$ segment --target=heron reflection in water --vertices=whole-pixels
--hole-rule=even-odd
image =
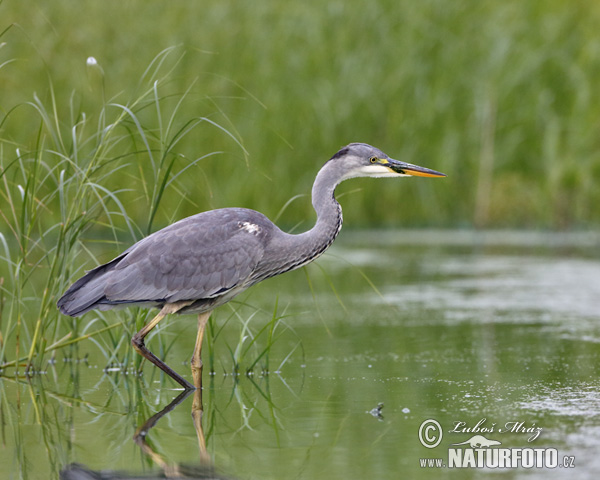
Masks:
[[[129,470],[115,471],[104,469],[100,471],[93,470],[85,465],[78,463],[73,463],[65,466],[60,472],[60,480],[124,480],[141,479],[148,480],[170,478],[225,480],[233,480],[232,477],[226,476],[218,471],[206,449],[206,443],[201,421],[203,409],[202,404],[202,391],[200,388],[195,390],[187,389],[183,391],[165,407],[138,426],[132,440],[139,446],[141,450],[152,462],[152,466],[159,469],[159,471],[141,474]],[[199,455],[198,459],[189,463],[182,463],[175,461],[164,453],[159,453],[147,440],[149,433],[163,417],[167,415],[176,408],[192,393],[194,394],[192,413],[198,441]]]
[[[316,259],[332,244],[342,227],[342,210],[334,195],[335,187],[344,180],[357,177],[401,177],[408,176],[441,177],[446,175],[436,171],[392,159],[379,149],[363,143],[353,143],[344,147],[331,157],[318,172],[312,190],[312,203],[317,215],[316,225],[307,232],[295,235],[285,233],[259,212],[241,208],[226,208],[204,212],[181,220],[142,239],[113,260],[90,271],[72,285],[58,301],[58,307],[63,314],[77,317],[93,309],[106,310],[122,306],[160,307],[159,313],[131,339],[136,351],[160,368],[186,389],[193,389],[200,385],[202,372],[201,349],[205,327],[212,310],[226,303],[251,286],[263,280],[301,267]],[[173,313],[198,315],[198,333],[191,362],[193,385],[149,351],[144,342],[145,337],[165,316]]]

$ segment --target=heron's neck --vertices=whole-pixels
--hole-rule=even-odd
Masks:
[[[313,228],[306,232],[294,235],[282,232],[273,239],[269,247],[270,251],[258,268],[256,277],[257,281],[303,266],[320,256],[332,243],[341,229],[342,223],[342,212],[341,207],[334,197],[334,191],[340,180],[339,176],[330,168],[330,164],[325,164],[318,174],[312,189],[312,202],[317,214],[317,221]]]
[[[317,221],[313,228],[308,231],[298,235],[293,235],[292,246],[289,259],[293,258],[294,268],[304,265],[318,257],[332,244],[341,229],[343,220],[341,207],[334,197],[335,188],[340,181],[339,175],[331,168],[331,164],[327,163],[319,172],[315,180],[312,190],[312,203],[317,215]]]
[[[317,220],[315,226],[305,234],[309,235],[317,245],[318,243],[324,250],[334,241],[342,226],[343,219],[341,206],[336,200],[334,195],[335,189],[339,182],[339,178],[334,172],[329,170],[330,163],[327,163],[319,172],[315,180],[312,190],[312,203],[317,215]]]

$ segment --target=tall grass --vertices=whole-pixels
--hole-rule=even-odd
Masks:
[[[243,303],[236,303],[227,319],[217,322],[214,316],[209,319],[207,340],[208,360],[209,372],[214,373],[217,369],[215,351],[215,344],[226,326],[232,319],[237,318],[240,326],[238,337],[235,343],[226,345],[230,356],[227,362],[221,361],[220,367],[222,371],[235,377],[242,375],[252,376],[256,374],[263,375],[268,375],[271,369],[270,356],[271,349],[276,340],[282,335],[293,331],[285,320],[289,315],[278,312],[278,302],[276,301],[270,320],[266,322],[262,321],[259,328],[254,327],[253,323],[254,317],[261,313],[260,309],[250,306],[250,307],[251,313],[242,312],[242,308],[250,305]],[[297,343],[275,369],[275,373],[279,373],[282,367],[301,344]]]
[[[244,150],[237,137],[213,119],[205,117],[181,118],[180,108],[187,100],[193,84],[183,93],[169,92],[168,79],[181,54],[175,49],[166,49],[157,56],[143,73],[135,97],[125,102],[117,98],[105,100],[104,92],[99,90],[96,111],[89,115],[78,103],[78,94],[73,92],[66,112],[59,106],[51,84],[47,103],[34,94],[33,100],[10,109],[2,119],[0,128],[5,128],[24,110],[32,127],[31,135],[19,144],[6,138],[0,138],[0,198],[2,202],[1,220],[5,226],[0,233],[2,269],[0,324],[0,368],[24,366],[26,374],[40,370],[47,354],[57,349],[106,332],[96,343],[110,363],[124,338],[109,331],[115,327],[130,329],[144,323],[146,314],[138,312],[134,325],[109,324],[102,313],[82,328],[80,322],[58,315],[55,301],[71,280],[81,274],[83,265],[93,265],[101,261],[87,235],[101,239],[102,255],[117,253],[122,239],[130,244],[152,230],[165,197],[174,193],[183,200],[178,179],[219,152],[204,152],[194,158],[186,158],[177,148],[182,139],[206,127]],[[130,204],[141,206],[146,215],[142,218],[130,216]],[[102,79],[102,68],[92,60],[87,65]],[[102,232],[112,232],[108,239]]]
[[[16,59],[3,68],[2,108],[26,101],[33,90],[45,95],[47,80],[39,71],[52,73],[58,106],[68,104],[71,90],[88,92],[89,76],[82,66],[85,58],[93,54],[106,71],[105,89],[108,98],[138,83],[139,68],[167,45],[183,44],[185,52],[171,80],[181,93],[195,77],[204,96],[189,96],[181,111],[210,107],[221,114],[219,123],[244,141],[244,147],[252,154],[253,174],[246,176],[241,162],[234,164],[237,148],[209,167],[210,185],[198,176],[180,179],[188,192],[196,187],[210,206],[250,206],[272,217],[291,196],[308,193],[316,170],[338,147],[352,140],[373,143],[394,157],[435,168],[450,175],[443,181],[410,180],[377,185],[366,179],[340,189],[363,189],[344,198],[346,224],[357,226],[427,225],[548,228],[598,226],[600,194],[594,184],[600,170],[597,128],[600,115],[600,97],[594,94],[600,69],[600,39],[596,33],[600,12],[597,2],[549,0],[489,2],[474,0],[439,1],[386,0],[333,2],[326,7],[316,1],[276,3],[267,0],[245,3],[228,0],[216,4],[182,3],[165,11],[160,1],[108,4],[82,0],[75,10],[67,0],[48,3],[3,2],[0,13],[3,22],[16,24],[3,36],[0,63]],[[223,150],[222,140],[207,129],[184,137],[177,145],[182,152]],[[313,215],[308,197],[293,202],[282,220],[290,227],[300,220],[309,223]],[[197,212],[197,205],[172,198],[159,200],[173,209],[180,207],[182,216]],[[16,137],[31,125],[15,119],[4,138]],[[118,186],[126,189],[128,180],[125,176]],[[378,205],[394,205],[398,208],[373,208]]]

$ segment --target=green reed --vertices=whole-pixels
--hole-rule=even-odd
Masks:
[[[7,126],[19,110],[25,110],[35,128],[18,143],[7,138],[0,138],[0,198],[2,202],[1,220],[6,226],[0,233],[0,287],[0,368],[15,367],[17,372],[33,373],[40,370],[47,354],[91,337],[110,363],[115,360],[115,352],[123,343],[123,336],[111,331],[115,328],[125,329],[131,335],[131,328],[123,320],[113,325],[99,312],[92,321],[84,323],[59,315],[55,305],[57,299],[73,279],[83,273],[83,265],[92,266],[100,262],[99,256],[118,252],[123,238],[129,244],[151,231],[165,195],[179,190],[178,177],[218,153],[210,151],[189,160],[177,150],[178,142],[202,128],[210,128],[222,134],[243,149],[240,141],[216,121],[205,117],[181,118],[180,107],[186,101],[193,85],[182,93],[166,93],[170,69],[179,61],[172,47],[160,53],[142,75],[136,96],[124,103],[117,98],[106,100],[103,90],[98,92],[98,104],[91,107],[92,115],[84,112],[73,92],[66,112],[57,102],[51,82],[48,102],[35,95],[31,101],[13,108],[3,117],[0,126]],[[145,205],[146,218],[130,216],[129,204]],[[99,64],[88,61],[88,65],[102,78],[103,73]],[[146,321],[146,313],[137,312],[135,326]],[[121,188],[123,177],[128,179],[129,188]]]
[[[326,8],[316,0],[293,4],[261,0],[246,4],[228,0],[214,4],[182,4],[164,11],[156,0],[151,7],[138,1],[107,5],[89,0],[82,0],[76,10],[65,0],[51,2],[3,2],[0,6],[0,30],[15,23],[1,38],[0,62],[3,81],[1,108],[10,109],[15,99],[26,102],[34,91],[46,100],[47,72],[53,80],[57,105],[67,104],[75,87],[86,104],[93,104],[92,81],[104,87],[107,100],[141,85],[151,93],[145,99],[147,108],[128,120],[132,138],[157,169],[141,173],[167,180],[173,156],[163,159],[153,146],[169,150],[168,132],[177,150],[191,159],[194,153],[228,151],[201,174],[178,177],[188,192],[196,188],[203,206],[249,206],[273,217],[290,197],[308,193],[318,167],[341,146],[351,141],[366,141],[382,148],[393,157],[438,169],[449,175],[442,181],[415,179],[377,184],[365,179],[339,189],[362,189],[344,199],[346,225],[388,227],[411,225],[510,228],[578,228],[598,225],[600,196],[594,182],[600,169],[596,125],[600,110],[600,97],[594,94],[600,67],[600,40],[596,34],[600,11],[595,2],[550,0],[483,2],[477,0],[336,2]],[[138,130],[147,126],[145,113],[157,110],[151,82],[140,82],[140,65],[146,65],[164,45],[183,44],[178,62],[156,61],[146,74],[149,79],[157,68],[173,69],[169,85],[182,94],[198,79],[179,108],[191,119],[201,111],[243,143],[252,160],[252,175],[245,175],[243,150],[225,145],[218,131],[203,127],[178,139],[165,116],[146,142]],[[144,234],[158,219],[149,215],[161,204],[186,216],[201,210],[195,202],[161,197],[161,183],[153,179],[145,201],[128,211],[135,218],[146,218],[140,225]],[[289,227],[313,217],[309,198],[291,203],[282,220]],[[19,115],[11,125],[5,125],[5,138],[19,136],[32,125]],[[84,68],[84,59],[95,54],[107,74],[101,78]],[[138,21],[141,7],[151,8],[143,22]],[[115,184],[128,189],[128,177]],[[164,98],[161,110],[173,105]]]

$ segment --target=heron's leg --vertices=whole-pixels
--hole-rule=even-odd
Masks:
[[[192,374],[196,388],[201,388],[202,376],[202,365],[201,354],[203,338],[206,324],[211,314],[211,311],[198,314],[198,329],[196,342],[191,362]]]
[[[209,311],[198,315],[198,330],[196,342],[191,362],[192,374],[196,391],[195,390],[192,406],[192,416],[197,435],[199,450],[199,457],[202,464],[209,465],[211,461],[206,448],[206,443],[202,423],[203,410],[202,393],[202,366],[201,353],[204,331],[211,312]]]
[[[152,320],[133,336],[131,342],[135,350],[145,358],[161,369],[167,374],[181,385],[188,390],[193,390],[195,387],[178,374],[146,348],[144,343],[144,339],[151,330],[167,315],[178,311],[193,302],[191,301],[180,302],[165,304],[158,314]]]
[[[207,465],[211,465],[211,458],[207,451],[205,437],[202,424],[203,409],[202,394],[202,388],[200,383],[195,391],[194,390],[194,395],[192,407],[192,416],[197,436],[199,451],[199,457],[201,464]],[[201,375],[200,377],[200,381],[201,383]]]
[[[183,475],[178,464],[171,464],[160,454],[153,449],[147,442],[148,435],[150,431],[162,417],[166,415],[173,410],[191,394],[193,390],[184,390],[168,405],[160,411],[145,421],[142,425],[137,428],[133,438],[134,442],[141,448],[143,452],[147,455],[158,465],[163,469],[167,478],[181,478]]]

